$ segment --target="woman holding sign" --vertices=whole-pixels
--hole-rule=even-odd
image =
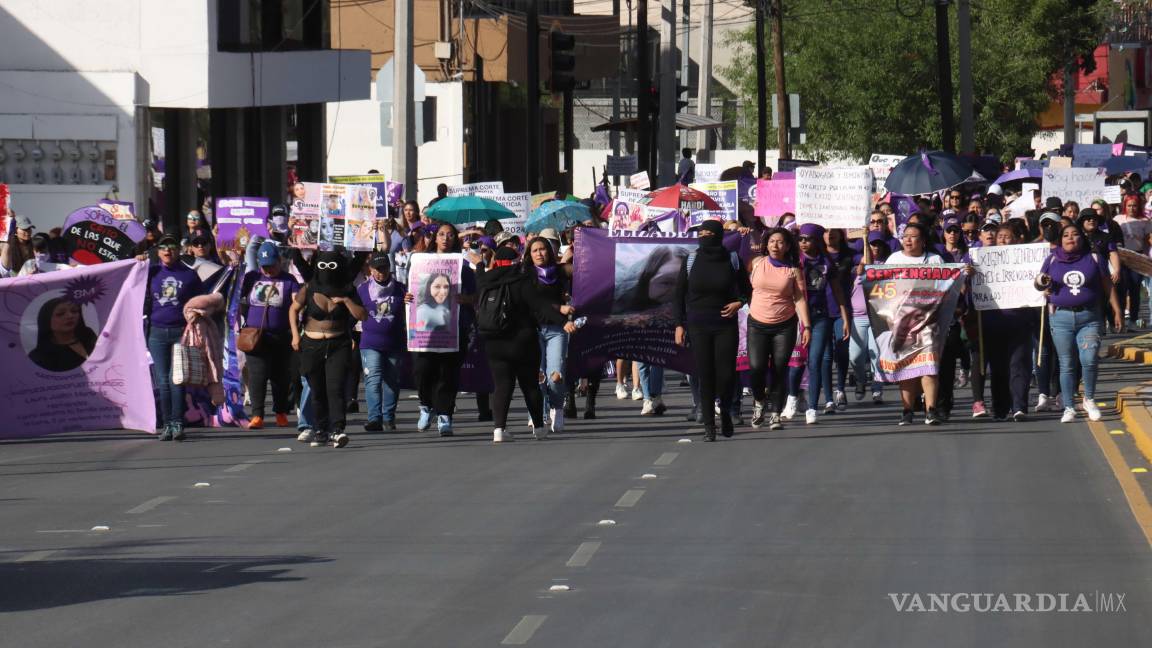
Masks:
[[[1059,244],[1045,260],[1034,286],[1045,293],[1049,307],[1052,336],[1058,351],[1061,389],[1066,401],[1061,423],[1072,422],[1076,416],[1073,399],[1077,389],[1077,356],[1083,376],[1083,408],[1091,422],[1100,420],[1101,413],[1094,400],[1098,366],[1098,354],[1101,338],[1100,325],[1102,318],[1100,310],[1101,295],[1106,296],[1113,309],[1115,330],[1122,331],[1123,319],[1105,257],[1091,252],[1080,229],[1074,225],[1065,225],[1060,231]]]

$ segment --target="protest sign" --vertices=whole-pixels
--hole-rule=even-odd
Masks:
[[[1055,156],[1048,159],[1048,168],[1055,169],[1067,169],[1072,168],[1072,158],[1064,156]]]
[[[708,195],[728,214],[727,220],[737,220],[737,214],[738,184],[736,180],[720,182],[697,182],[689,186]]]
[[[647,219],[646,206],[642,204],[628,202],[617,199],[610,204],[609,223],[609,230],[635,230],[641,227]]]
[[[1152,277],[1152,258],[1145,256],[1124,248],[1119,248],[1118,253],[1122,265],[1146,277]]]
[[[658,207],[644,206],[645,221],[639,230],[646,231],[655,231],[669,233],[674,233],[687,226],[681,225],[686,216],[681,211],[662,207]]]
[[[872,154],[869,159],[868,166],[873,170],[873,188],[872,190],[874,194],[882,194],[887,193],[885,186],[885,182],[891,171],[905,156],[885,154]]]
[[[1024,190],[1022,194],[1011,203],[1004,207],[1002,211],[1005,218],[1026,218],[1027,212],[1036,209],[1035,200],[1035,190]]]
[[[354,251],[371,251],[375,248],[376,226],[379,194],[376,187],[372,185],[344,185],[345,215],[345,230],[342,244],[348,249]],[[337,238],[336,244],[341,244]]]
[[[420,254],[412,254],[409,260],[408,277],[409,292],[416,297],[408,307],[406,327],[408,350],[414,352],[460,352],[459,325],[459,306],[457,298],[460,293],[463,258],[460,254]]]
[[[702,210],[690,212],[684,220],[682,227],[683,231],[699,225],[705,221],[710,220],[714,220],[722,222],[736,219],[728,218],[728,213],[724,211]]]
[[[448,196],[466,196],[504,194],[504,186],[502,181],[494,181],[492,182],[482,182],[451,186],[448,189]]]
[[[1039,307],[1044,305],[1045,299],[1043,293],[1034,289],[1033,283],[1045,258],[1049,255],[1051,248],[1046,242],[1022,245],[979,247],[970,249],[974,273],[971,277],[971,298],[976,310],[1000,310],[1027,307]]]
[[[525,234],[525,223],[530,214],[530,204],[532,195],[526,191],[521,193],[475,194],[479,197],[490,199],[499,203],[518,216],[513,219],[505,219],[500,221],[505,231],[521,237]],[[476,224],[482,227],[486,222],[480,221]]]
[[[757,191],[757,179],[753,177],[742,176],[737,179],[738,187],[738,196],[740,201],[750,205],[754,205],[756,201]]]
[[[617,199],[621,201],[632,203],[641,203],[647,197],[650,192],[644,190],[621,187],[617,189]]]
[[[777,171],[792,172],[804,167],[814,167],[819,165],[819,163],[815,161],[785,159],[780,159],[778,162],[778,167]]]
[[[569,371],[576,375],[589,375],[598,371],[610,358],[626,358],[690,373],[693,365],[690,350],[674,344],[671,300],[676,280],[684,260],[698,245],[696,238],[663,233],[613,232],[579,227],[576,231],[573,283],[573,305],[585,321],[584,326],[571,338],[569,352]]]
[[[629,187],[635,189],[643,189],[645,190],[650,188],[650,180],[647,171],[642,171],[629,177]]]
[[[0,396],[5,404],[5,422],[0,427],[0,437],[36,436],[67,431],[121,429],[154,431],[156,420],[146,343],[141,322],[149,266],[144,261],[124,260],[0,281],[0,367]]]
[[[1110,185],[1104,187],[1100,197],[1108,204],[1113,205],[1119,205],[1123,198],[1123,191],[1121,187],[1117,185]]]
[[[695,181],[700,183],[719,182],[722,170],[718,164],[704,163],[695,163]]]
[[[1104,162],[1113,156],[1113,144],[1108,144],[1073,144],[1072,149],[1072,166],[1075,168],[1095,168],[1104,166]]]
[[[388,207],[392,206],[398,209],[403,205],[403,194],[404,184],[387,180],[383,174],[370,174],[368,175],[355,175],[329,176],[329,183],[352,185],[368,185],[376,188],[376,217],[381,218],[388,216]]]
[[[959,264],[906,266],[894,265],[867,266],[862,284],[866,296],[871,329],[879,349],[878,370],[880,380],[892,383],[938,373],[944,345],[964,280],[964,266]]]
[[[637,172],[637,159],[635,155],[623,155],[619,156],[609,155],[607,158],[606,169],[606,173],[611,176],[629,176]]]
[[[865,224],[871,209],[872,171],[868,167],[814,168],[804,167],[796,170],[796,214],[798,223],[817,223],[827,228],[855,228]]]
[[[1024,170],[1041,170],[1047,167],[1048,163],[1048,160],[1038,160],[1029,158],[1018,160],[1017,169]]]
[[[1106,175],[1103,169],[1091,168],[1077,168],[1063,169],[1051,167],[1043,172],[1043,181],[1041,187],[1041,195],[1042,201],[1050,197],[1057,197],[1063,202],[1073,201],[1086,206],[1104,193]]]
[[[292,186],[291,202],[289,206],[288,241],[290,246],[299,249],[316,249],[318,244],[320,229],[320,207],[322,187],[321,183],[311,183],[299,182]]]
[[[62,237],[69,257],[82,265],[89,265],[127,259],[134,257],[136,244],[143,240],[146,234],[144,226],[134,219],[125,220],[115,218],[110,212],[99,206],[87,206],[72,212],[64,222]]]
[[[293,189],[293,201],[290,208],[289,227],[289,244],[295,248],[329,250],[341,246],[354,251],[368,251],[374,249],[377,206],[377,192],[375,187],[370,185],[347,185],[331,183],[297,183]]]
[[[221,252],[231,250],[243,254],[253,237],[269,238],[267,219],[269,211],[269,200],[265,198],[251,197],[231,197],[218,199],[215,204],[217,249]]]
[[[796,183],[795,179],[778,179],[774,177],[772,180],[757,180],[755,215],[763,219],[766,225],[774,226],[783,214],[795,211]]]
[[[98,200],[98,206],[110,213],[115,220],[135,220],[134,203],[125,201],[116,201],[108,199]]]

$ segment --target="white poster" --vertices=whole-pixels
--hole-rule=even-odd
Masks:
[[[827,228],[859,228],[865,225],[870,214],[873,183],[872,169],[865,166],[839,168],[817,167],[801,167],[796,169],[796,210],[798,223],[817,223]]]
[[[1051,197],[1057,197],[1063,202],[1074,201],[1083,206],[1090,205],[1092,201],[1104,194],[1106,173],[1103,169],[1091,168],[1072,168],[1068,169],[1050,168],[1044,170],[1041,196],[1042,202]]]
[[[891,171],[905,156],[885,154],[874,154],[870,156],[868,166],[873,170],[873,193],[888,193],[884,184]]]
[[[505,231],[518,236],[523,236],[525,232],[525,224],[530,212],[531,194],[527,192],[521,193],[475,194],[479,197],[494,200],[517,215],[515,219],[505,219],[500,221]],[[483,226],[484,222],[478,222],[477,226]]]
[[[695,182],[702,183],[719,182],[722,171],[719,165],[708,163],[697,163],[695,166]]]
[[[1045,302],[1044,294],[1034,288],[1033,283],[1051,249],[1047,242],[1021,245],[978,247],[970,250],[975,271],[971,278],[971,298],[977,310],[995,310],[1043,306]]]
[[[493,182],[483,182],[458,185],[452,186],[448,188],[448,196],[467,196],[500,194],[504,193],[503,181],[495,181]]]
[[[630,203],[640,203],[648,196],[649,192],[644,190],[627,188],[622,187],[617,189],[617,200]]]
[[[631,176],[629,180],[629,187],[636,189],[646,189],[650,188],[650,180],[647,171],[642,171]]]

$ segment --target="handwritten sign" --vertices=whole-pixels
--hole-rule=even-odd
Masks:
[[[629,187],[636,189],[649,189],[651,185],[648,173],[647,171],[642,171],[629,177]]]
[[[1105,188],[1105,170],[1095,168],[1072,168],[1068,169],[1050,168],[1044,171],[1041,198],[1045,200],[1050,197],[1058,197],[1063,202],[1074,201],[1081,205],[1090,205],[1093,200],[1102,196]]]
[[[971,254],[975,271],[971,278],[971,297],[977,310],[996,310],[1043,306],[1045,302],[1044,294],[1032,286],[1044,260],[1050,254],[1050,246],[1046,243],[1033,244],[971,248]]]
[[[830,168],[826,167],[801,167],[796,170],[796,211],[798,223],[817,223],[827,228],[847,228],[860,227],[866,220],[869,214],[873,182],[872,170],[867,167]]]

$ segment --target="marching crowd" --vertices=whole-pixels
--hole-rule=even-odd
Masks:
[[[690,347],[696,366],[688,378],[694,405],[688,419],[702,426],[706,442],[743,426],[744,397],[751,396],[751,426],[776,430],[799,416],[809,425],[846,409],[853,385],[856,402],[883,403],[886,389],[876,368],[881,348],[872,332],[862,278],[866,264],[964,264],[971,275],[973,248],[1043,242],[1051,247],[1033,287],[1045,295],[1046,307],[976,311],[966,291],[951,322],[941,324],[944,349],[934,373],[898,383],[904,426],[920,414],[929,426],[960,416],[1020,421],[1037,412],[1059,412],[1063,423],[1077,418],[1076,398],[1091,421],[1102,416],[1095,402],[1099,346],[1104,333],[1137,326],[1146,278],[1119,262],[1120,247],[1148,256],[1152,223],[1145,214],[1152,188],[1131,175],[1119,180],[1125,192],[1118,214],[1102,199],[1085,206],[1052,198],[1023,213],[1002,211],[1007,197],[968,186],[917,198],[916,209],[904,220],[888,202],[877,203],[863,231],[829,229],[783,214],[771,224],[743,212],[738,221],[706,221],[694,228],[698,247],[684,259],[671,296],[676,344]],[[275,206],[268,217],[269,240],[254,239],[243,254],[216,251],[211,226],[200,211],[190,212],[180,237],[151,226],[136,258],[151,260],[145,314],[161,440],[184,440],[185,388],[172,381],[172,345],[183,338],[190,323],[217,318],[225,302],[196,271],[205,262],[241,268],[238,347],[244,354],[250,429],[288,425],[293,412],[300,442],[341,447],[349,443],[347,413],[359,411],[358,389],[363,381],[368,432],[396,432],[402,383],[409,374],[419,400],[418,430],[452,436],[462,370],[472,337],[477,336],[492,375],[492,391],[474,393],[480,421],[492,421],[494,443],[515,439],[509,411],[516,387],[524,397],[532,436],[542,440],[578,415],[577,396],[585,397],[583,418],[593,420],[602,378],[615,379],[615,397],[641,401],[641,416],[665,415],[663,367],[617,359],[609,371],[583,376],[568,372],[568,341],[578,333],[581,314],[572,306],[575,230],[607,226],[597,215],[560,233],[549,228],[522,238],[504,231],[499,221],[463,227],[429,220],[411,200],[382,222],[374,252],[308,251],[288,247],[287,208]],[[460,348],[453,352],[406,352],[406,306],[457,303]],[[66,267],[54,235],[36,234],[27,218],[18,217],[10,240],[0,245],[3,276],[51,271]],[[465,255],[460,283],[429,281],[417,297],[406,281],[411,255],[420,253]],[[746,309],[747,372],[737,372],[740,310]],[[956,390],[971,390],[971,412],[957,412]],[[441,316],[432,309],[418,317],[431,321]]]

